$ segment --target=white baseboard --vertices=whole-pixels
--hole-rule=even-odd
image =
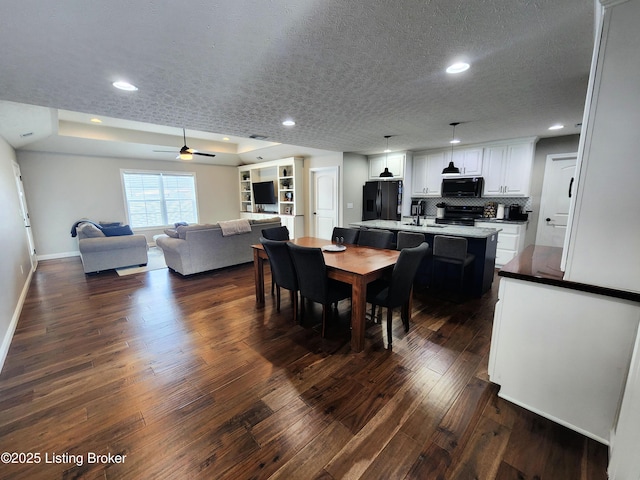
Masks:
[[[10,324],[0,346],[0,372],[2,371],[11,343],[14,334],[16,329],[17,325],[31,282],[34,273],[32,269],[28,276],[18,301]]]
[[[52,254],[41,255],[37,255],[38,261],[43,260],[59,259],[64,258],[79,256],[80,256],[80,252],[78,251],[72,251],[70,252],[64,252]]]

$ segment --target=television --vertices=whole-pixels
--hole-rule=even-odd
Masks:
[[[274,182],[270,181],[264,181],[262,182],[256,182],[252,183],[253,195],[253,200],[255,204],[276,204],[277,202],[275,194]]]

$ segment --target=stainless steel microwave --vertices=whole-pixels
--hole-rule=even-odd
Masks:
[[[444,178],[442,182],[441,195],[443,197],[481,197],[484,183],[483,177],[457,177],[453,178]]]

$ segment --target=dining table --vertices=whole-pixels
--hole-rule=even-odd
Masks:
[[[336,249],[330,240],[313,237],[300,237],[289,241],[299,246],[318,248],[322,248],[328,277],[351,285],[352,290],[351,313],[351,349],[355,352],[360,352],[364,349],[366,314],[366,297],[367,285],[392,270],[399,257],[400,252],[396,250],[382,249],[348,244],[344,244],[345,249]],[[256,303],[265,304],[264,273],[264,260],[268,259],[266,252],[261,244],[254,244],[253,250]],[[403,315],[410,316],[410,306],[404,306]]]

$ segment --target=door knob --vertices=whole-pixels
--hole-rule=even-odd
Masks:
[[[550,222],[551,220],[551,218],[547,217],[546,220],[546,222]]]

